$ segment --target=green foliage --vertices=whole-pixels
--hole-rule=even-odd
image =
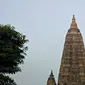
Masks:
[[[16,31],[14,27],[9,25],[0,25],[0,73],[7,73],[11,74],[9,73],[13,74],[19,71],[21,71],[20,67],[18,65],[23,63],[23,59],[24,59],[26,54],[27,46],[23,45],[28,41],[25,36],[25,35],[22,34]]]
[[[16,85],[13,79],[8,76],[6,76],[2,74],[0,74],[0,85],[9,85],[10,83],[10,85],[14,83]]]

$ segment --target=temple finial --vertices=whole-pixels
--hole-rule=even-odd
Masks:
[[[73,14],[72,21],[70,28],[77,28],[77,22],[76,24],[75,14],[74,16]]]
[[[53,75],[53,70],[51,70],[51,75]]]
[[[75,20],[75,15],[73,15],[72,20],[73,23]]]
[[[51,70],[50,77],[54,77],[53,72],[53,70]]]

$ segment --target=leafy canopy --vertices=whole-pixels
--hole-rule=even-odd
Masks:
[[[16,84],[13,79],[8,76],[6,76],[2,74],[0,74],[0,85],[12,85],[12,84],[16,85]]]
[[[28,41],[25,36],[25,35],[22,34],[16,31],[14,27],[9,25],[0,25],[0,73],[11,73],[12,74],[22,70],[20,68],[18,65],[23,63],[23,59],[24,59],[26,54],[27,46],[23,45]]]

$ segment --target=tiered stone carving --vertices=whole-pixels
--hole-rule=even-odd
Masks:
[[[83,40],[82,36],[79,29],[78,30],[77,24],[75,20],[75,18],[73,14],[72,22],[70,28],[67,33],[65,40],[65,42],[62,56],[60,68],[58,80],[58,85],[85,85],[85,52]]]

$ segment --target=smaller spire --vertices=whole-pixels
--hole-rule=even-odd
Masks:
[[[47,85],[56,85],[55,79],[53,74],[53,70],[52,69],[49,77],[47,81]]]

